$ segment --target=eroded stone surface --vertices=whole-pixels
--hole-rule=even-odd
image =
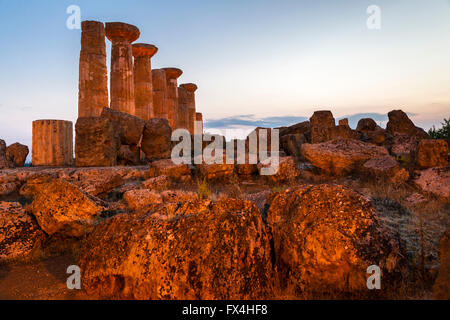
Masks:
[[[419,188],[425,192],[431,193],[443,198],[450,199],[450,167],[446,167],[442,167],[430,168],[419,172],[418,174],[419,176],[413,181]]]
[[[15,167],[24,167],[26,159],[29,153],[29,151],[28,147],[19,143],[14,143],[6,148],[6,157],[9,161],[13,163]]]
[[[9,202],[0,202],[0,262],[15,260],[21,260],[25,259],[32,254],[33,250],[39,247],[41,240],[43,240],[44,235],[35,221],[32,216],[28,215],[19,203]]]
[[[142,141],[142,150],[145,154],[147,159],[166,159],[170,158],[172,149],[172,145],[171,140],[172,131],[167,120],[165,119],[149,119],[145,124],[145,126]]]
[[[342,186],[320,185],[316,186],[302,186],[276,194],[271,200],[268,212],[268,223],[273,235],[276,265],[282,286],[292,286],[298,295],[321,293],[331,297],[343,297],[347,293],[366,292],[367,267],[376,264],[382,269],[385,286],[392,286],[400,275],[400,271],[404,263],[399,243],[387,233],[377,220],[376,212],[370,201],[357,193]]]
[[[449,148],[447,142],[444,140],[430,140],[424,139],[419,142],[417,152],[417,156],[416,158],[417,166],[423,169],[433,167],[443,167],[448,165],[448,158]]]
[[[410,135],[408,136],[413,136],[419,139],[430,139],[429,135],[422,129],[414,125],[414,124],[409,118],[406,113],[401,110],[394,110],[388,113],[389,121],[386,127],[387,132],[393,135],[396,133],[400,133]]]
[[[271,276],[270,248],[269,239],[258,209],[249,202],[226,199],[214,204],[204,201],[189,203],[178,209],[173,218],[158,218],[166,214],[157,212],[152,215],[122,215],[114,217],[97,227],[87,240],[79,262],[83,273],[83,285],[88,293],[102,296],[106,298],[162,299],[262,299],[270,297],[271,286],[270,282]],[[190,214],[183,214],[187,209]]]
[[[352,139],[341,139],[318,144],[302,144],[302,155],[314,166],[321,169],[324,173],[335,175],[341,175],[345,173],[349,173],[368,160],[381,156],[388,155],[388,151],[384,148]]]
[[[72,237],[80,237],[91,231],[95,225],[102,221],[102,216],[107,209],[106,205],[98,199],[82,191],[74,185],[61,179],[56,179],[47,184],[42,184],[40,189],[37,193],[31,206],[30,210],[36,218],[43,231],[50,235],[57,233]]]
[[[119,149],[120,143],[118,134],[113,125],[107,118],[97,117],[93,117],[89,118],[78,118],[75,129],[76,133],[75,147],[76,161],[76,167],[100,167],[115,166],[117,163],[117,153]]]
[[[440,264],[438,276],[436,280],[433,288],[434,298],[441,300],[450,300],[450,285],[449,287],[450,279],[450,229],[447,229],[440,241],[439,248],[439,252]]]
[[[409,179],[409,173],[403,168],[399,164],[392,156],[386,155],[387,156],[378,157],[370,160],[364,163],[363,168],[363,172],[367,174],[372,178],[380,180],[379,183],[384,183],[389,182],[395,184],[399,184],[405,182]]]

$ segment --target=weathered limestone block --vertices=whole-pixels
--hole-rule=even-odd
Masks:
[[[196,84],[190,83],[186,83],[188,84],[183,84],[180,86],[185,88],[187,92],[187,97],[188,119],[188,129],[191,134],[194,134],[195,125],[196,117],[196,110],[195,93],[198,88]]]
[[[197,135],[203,135],[203,117],[202,113],[196,113],[196,121],[194,127],[194,133]]]
[[[141,141],[145,125],[145,120],[133,115],[123,112],[109,108],[104,108],[101,114],[102,117],[109,119],[114,128],[114,131],[119,134],[121,143],[125,145],[139,145],[140,141]]]
[[[301,148],[302,144],[307,143],[307,139],[304,134],[288,134],[281,137],[280,142],[281,147],[287,155],[292,156],[295,161],[297,162],[304,159],[303,158],[301,152]]]
[[[367,293],[367,267],[375,263],[381,268],[386,289],[400,283],[406,262],[399,241],[385,230],[377,218],[376,210],[367,198],[352,190],[342,186],[324,185],[302,186],[275,194],[270,200],[269,205],[267,223],[273,234],[275,262],[280,276],[280,286],[292,288],[294,294],[304,295],[308,293],[315,297],[344,298],[346,294],[354,294],[359,297],[359,293]]]
[[[121,145],[121,146],[118,153],[118,165],[130,166],[134,166],[139,164],[140,163],[140,159],[135,151],[132,150],[129,145]]]
[[[413,181],[422,191],[433,194],[444,199],[448,201],[450,198],[450,167],[448,166],[446,167],[436,167],[423,170],[418,173],[418,177]]]
[[[339,120],[338,124],[340,125],[338,126],[345,126],[349,127],[349,122],[348,118],[344,118],[344,119]]]
[[[115,298],[145,300],[163,299],[167,300],[180,299],[218,300],[227,299],[266,299],[271,297],[271,282],[272,272],[269,237],[257,207],[249,202],[230,199],[224,199],[213,204],[208,201],[189,202],[173,211],[166,206],[174,207],[171,203],[152,214],[138,215],[119,215],[102,223],[88,238],[82,251],[79,264],[83,272],[83,288],[90,294],[99,295],[103,298]],[[173,215],[165,215],[168,209]]]
[[[30,210],[36,218],[43,231],[50,235],[58,233],[71,237],[80,237],[91,231],[95,225],[99,223],[107,210],[106,205],[100,200],[82,191],[74,185],[61,179],[57,179],[50,182],[51,183],[41,185],[41,188],[35,197],[31,205]]]
[[[356,131],[360,132],[364,132],[373,131],[377,128],[377,124],[376,123],[373,119],[369,118],[364,118],[359,120],[357,126]]]
[[[165,159],[170,158],[171,154],[171,139],[172,131],[167,120],[165,119],[151,119],[146,122],[143,135],[142,142],[142,150],[145,154],[147,159]]]
[[[417,159],[416,157],[417,166],[423,169],[433,167],[443,167],[448,165],[448,158],[449,148],[447,142],[444,140],[434,140],[424,139],[419,142],[417,153]]]
[[[153,93],[153,104],[154,118],[168,119],[168,114],[167,93],[167,83],[166,74],[165,70],[161,69],[152,69]]]
[[[5,141],[0,139],[0,169],[14,168],[14,163],[7,158],[6,151],[7,149]]]
[[[79,69],[79,89],[78,112],[78,117],[93,117],[100,116],[102,109],[109,106],[107,67],[107,59],[105,37],[105,28],[103,22],[91,21],[83,21],[82,24],[80,60]]]
[[[105,29],[107,38],[112,42],[111,57],[110,83],[111,97],[110,108],[130,114],[135,114],[135,95],[133,69],[133,65],[132,42],[136,41],[140,35],[139,29],[135,26],[119,22],[106,23]]]
[[[170,158],[165,160],[161,160],[152,162],[149,171],[149,176],[152,177],[165,176],[169,178],[174,181],[182,182],[186,182],[191,179],[191,172],[187,164],[174,164]]]
[[[292,157],[279,157],[279,164],[278,169],[275,174],[269,175],[265,175],[266,180],[274,183],[278,183],[292,181],[300,175],[300,170],[296,166],[294,161]],[[261,173],[263,168],[267,168],[271,166],[270,160],[262,162],[258,164],[258,170],[261,175]]]
[[[189,116],[187,96],[187,91],[184,87],[180,86],[177,90],[178,90],[178,109],[177,114],[176,129],[185,129],[189,130]]]
[[[316,143],[320,143],[325,142],[331,140],[333,136],[333,132],[332,132],[335,127],[335,120],[331,112],[332,111],[316,111],[310,119],[311,131],[311,143],[315,144]]]
[[[302,155],[315,167],[320,169],[327,174],[334,175],[340,175],[347,174],[358,168],[368,160],[382,156],[388,155],[388,151],[384,148],[352,139],[344,139],[340,140],[335,140],[317,144],[302,144]]]
[[[177,80],[183,73],[181,69],[175,68],[162,68],[166,71],[167,90],[167,94],[166,96],[167,100],[166,102],[168,106],[168,117],[169,125],[174,131],[177,123],[178,109],[178,84]]]
[[[153,101],[153,85],[151,65],[151,58],[158,52],[158,48],[150,44],[138,43],[140,44],[133,44],[134,68],[135,105],[135,111],[134,115],[144,120],[148,120],[154,118]]]
[[[387,181],[393,184],[400,184],[407,181],[409,178],[409,173],[403,168],[399,164],[394,158],[386,154],[385,156],[374,158],[368,161],[364,164],[362,168],[362,172],[372,178],[378,180],[382,180],[378,182],[383,183]]]
[[[121,173],[115,168],[90,168],[86,169],[82,168],[84,169],[79,169],[67,180],[71,181],[83,191],[93,196],[98,196],[102,194],[105,194],[111,191],[115,188],[120,186],[124,182]]]
[[[135,211],[148,209],[150,207],[159,204],[163,203],[161,195],[155,192],[148,189],[139,189],[137,190],[131,190],[124,193],[123,198],[131,210]]]
[[[33,124],[32,151],[32,160],[33,166],[73,166],[73,127],[72,122],[60,120],[35,120]]]
[[[308,142],[310,141],[311,131],[311,126],[309,121],[304,121],[288,127],[282,127],[278,128],[279,130],[279,134],[280,138],[286,135],[295,134],[299,134],[304,135]]]
[[[410,136],[413,136],[419,139],[430,139],[429,135],[421,128],[415,126],[414,124],[409,118],[406,113],[401,110],[395,110],[388,113],[389,120],[386,127],[387,132],[392,135],[396,133],[401,133],[406,134]]]
[[[145,180],[142,184],[143,189],[147,189],[155,191],[160,191],[167,190],[170,186],[170,180],[168,176],[163,175],[155,177]]]
[[[28,215],[19,203],[5,202],[0,202],[0,262],[22,259],[25,259],[31,255],[34,249],[38,248],[41,241],[45,236],[32,216]]]
[[[76,167],[94,167],[115,166],[117,162],[117,154],[119,147],[119,138],[112,123],[107,118],[97,117],[93,117],[89,118],[79,118],[76,124],[76,139],[75,143],[76,163]]]
[[[6,155],[7,159],[13,163],[15,167],[24,167],[26,159],[29,153],[29,151],[28,147],[19,143],[15,143],[7,147],[6,151]]]

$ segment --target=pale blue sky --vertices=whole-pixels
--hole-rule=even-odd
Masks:
[[[395,108],[401,108],[416,115],[413,120],[425,127],[440,123],[441,118],[450,116],[450,0],[316,0],[312,1],[288,0],[251,0],[129,1],[101,0],[80,1],[50,0],[33,1],[25,0],[0,0],[0,135],[8,144],[18,141],[31,145],[31,122],[36,119],[52,118],[76,121],[77,114],[78,64],[80,45],[80,31],[66,29],[66,8],[73,4],[81,6],[82,20],[121,21],[134,24],[141,29],[141,38],[137,41],[154,44],[160,48],[153,60],[153,67],[176,66],[184,71],[181,81],[198,83],[197,105],[206,120],[248,115],[258,118],[293,116],[308,117],[317,109],[330,109],[337,117],[359,113],[384,113]],[[378,31],[366,29],[367,7],[373,3],[381,8],[382,28]]]

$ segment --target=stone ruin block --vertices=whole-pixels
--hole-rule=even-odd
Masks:
[[[101,117],[89,117],[85,118],[79,118],[76,124],[76,138],[75,142],[76,164],[77,167],[100,167],[115,166],[117,162],[118,151],[120,146],[119,136],[112,123],[109,119]]]

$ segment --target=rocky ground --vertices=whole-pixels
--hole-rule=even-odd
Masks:
[[[426,133],[405,120],[403,113],[393,112],[386,130],[364,118],[354,131],[344,124],[324,126],[331,113],[318,112],[308,122],[281,129],[280,140],[283,150],[277,175],[260,176],[266,164],[245,165],[225,164],[176,165],[170,160],[155,160],[141,166],[82,168],[12,168],[14,156],[0,159],[11,164],[0,169],[0,299],[313,299],[317,298],[396,299],[449,299],[448,231],[450,226],[450,172],[447,143],[427,139]],[[382,272],[382,290],[369,291],[366,285],[366,268],[371,265],[378,265]],[[82,273],[82,290],[67,290],[67,267],[78,265]]]

